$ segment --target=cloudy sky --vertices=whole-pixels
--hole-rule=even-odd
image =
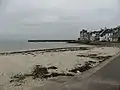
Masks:
[[[6,38],[4,37],[11,39],[15,38],[18,39],[74,39],[78,38],[80,29],[85,28],[85,29],[94,30],[98,30],[98,29],[106,26],[109,27],[114,27],[120,24],[120,9],[119,4],[120,6],[120,1],[118,0],[0,0],[0,32],[1,38]]]

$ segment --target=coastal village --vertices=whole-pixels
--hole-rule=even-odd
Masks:
[[[106,28],[106,27],[103,29],[102,29],[95,31],[89,31],[84,29],[80,31],[80,38],[78,38],[78,40],[83,41],[99,41],[112,42],[119,42],[120,40],[120,26],[118,26],[114,28]]]

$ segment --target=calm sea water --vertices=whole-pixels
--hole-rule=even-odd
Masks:
[[[73,46],[74,44],[60,43],[55,43],[57,42],[51,43],[47,42],[43,43],[37,43],[29,42],[21,40],[0,40],[0,52],[13,51],[23,50],[34,49],[47,48],[51,48],[62,47]]]

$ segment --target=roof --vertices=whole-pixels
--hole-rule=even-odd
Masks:
[[[87,33],[87,30],[82,29],[84,30],[80,31],[80,33]]]
[[[90,32],[90,36],[92,34],[96,34],[100,35],[101,31],[102,32],[104,31],[102,30],[98,31],[94,31]]]
[[[105,29],[107,30],[103,30],[100,34],[100,36],[103,36],[107,33],[112,33],[114,31],[111,29]]]

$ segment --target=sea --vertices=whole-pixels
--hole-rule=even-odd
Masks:
[[[24,50],[36,49],[49,48],[53,48],[64,47],[68,47],[76,45],[74,44],[70,44],[63,42],[29,42],[26,40],[0,40],[0,52],[18,51],[21,50],[19,51]]]

